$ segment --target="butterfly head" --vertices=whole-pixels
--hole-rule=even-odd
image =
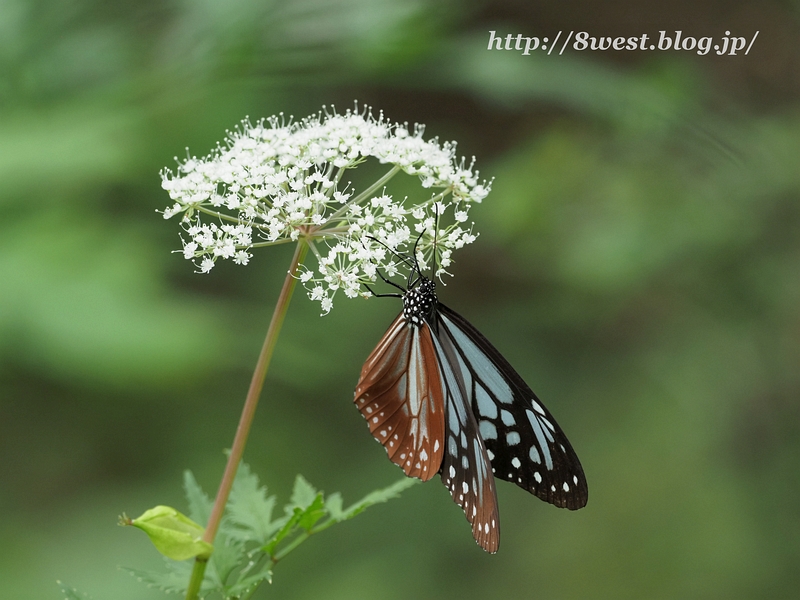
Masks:
[[[409,288],[407,292],[403,295],[403,314],[407,322],[414,326],[418,327],[422,325],[424,321],[432,322],[435,313],[437,300],[435,292],[435,283],[431,280],[421,275],[416,284]]]

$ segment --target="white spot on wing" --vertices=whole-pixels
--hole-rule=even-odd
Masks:
[[[484,420],[479,421],[479,429],[481,437],[485,440],[497,439],[497,431],[495,426],[492,422]]]
[[[476,396],[475,396],[477,403],[479,412],[481,416],[494,419],[497,418],[498,414],[497,406],[482,386],[476,384]]]
[[[521,439],[519,433],[515,431],[511,431],[506,434],[506,440],[508,445],[514,445],[519,444]]]
[[[552,459],[547,442],[545,437],[545,433],[542,429],[537,416],[531,410],[526,410],[526,414],[530,422],[535,434],[540,447],[544,455],[545,462],[548,469],[553,469],[553,464]]]
[[[459,426],[458,417],[455,411],[449,411],[448,420],[448,424],[451,432],[456,433],[459,431]]]

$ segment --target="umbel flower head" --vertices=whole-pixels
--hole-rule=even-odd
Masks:
[[[411,266],[399,256],[416,249],[418,262],[424,270],[435,257],[438,277],[447,271],[453,251],[476,239],[468,214],[471,205],[489,194],[491,182],[481,181],[472,165],[456,159],[454,143],[423,139],[424,126],[392,123],[367,108],[339,113],[329,108],[299,121],[277,115],[253,124],[246,119],[206,158],[191,157],[179,162],[176,172],[166,169],[162,173],[162,187],[168,191],[174,204],[162,213],[166,219],[181,214],[183,253],[203,274],[211,270],[218,259],[229,259],[246,266],[255,248],[295,241],[308,243],[317,266],[304,265],[299,276],[311,299],[320,302],[323,313],[328,313],[339,289],[348,297],[369,295],[361,285],[374,282],[378,274],[407,276]],[[383,175],[371,185],[358,190],[348,177],[348,172],[370,159],[387,166]],[[387,183],[400,172],[419,178],[421,193],[398,199],[387,193]]]

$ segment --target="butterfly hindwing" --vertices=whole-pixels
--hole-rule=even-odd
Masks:
[[[444,450],[444,403],[440,372],[429,327],[411,327],[401,313],[394,321],[364,364],[355,394],[356,405],[369,424],[371,433],[385,448],[391,460],[403,469],[406,475],[427,481],[439,471]]]
[[[434,336],[433,340],[442,374],[447,417],[445,451],[441,468],[441,478],[456,503],[461,506],[472,527],[474,539],[485,550],[492,553],[497,551],[499,544],[499,517],[495,485],[486,448],[478,432],[478,426],[466,396],[466,389],[459,369],[454,366],[456,352],[449,339]]]
[[[586,505],[588,497],[588,488],[581,464],[564,433],[548,411],[504,357],[464,318],[440,303],[438,307],[438,331],[440,339],[448,339],[457,353],[454,360],[464,384],[466,398],[477,423],[478,430],[485,445],[494,476],[514,483],[555,506],[576,510]]]

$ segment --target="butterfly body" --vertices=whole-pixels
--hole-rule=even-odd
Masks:
[[[465,319],[438,301],[433,281],[419,274],[402,294],[403,308],[363,366],[355,394],[355,404],[367,420],[373,435],[385,448],[390,459],[408,475],[427,481],[438,473],[456,503],[463,508],[478,544],[491,553],[499,547],[499,521],[494,478],[510,481],[553,505],[574,510],[585,506],[589,492],[580,462],[558,424],[504,357]]]

